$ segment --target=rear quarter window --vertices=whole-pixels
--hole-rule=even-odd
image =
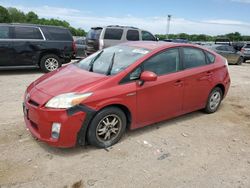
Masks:
[[[19,39],[39,39],[39,40],[43,39],[42,35],[39,29],[35,27],[25,27],[17,26],[19,27],[14,27],[14,38]]]
[[[0,39],[6,39],[10,38],[10,34],[9,27],[7,26],[0,26]]]
[[[215,59],[215,55],[214,55],[209,52],[205,51],[207,57],[207,61],[209,65],[210,64],[214,63]]]
[[[73,41],[72,35],[71,34],[69,30],[63,28],[59,28],[47,27],[49,28],[44,28],[44,31],[45,29],[48,36],[49,34],[49,37],[47,37],[51,40],[64,41]]]
[[[123,34],[123,30],[121,29],[116,29],[108,28],[105,30],[104,39],[117,40],[121,40],[122,34]]]

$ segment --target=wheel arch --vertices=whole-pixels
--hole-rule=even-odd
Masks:
[[[80,130],[77,137],[78,141],[76,142],[82,146],[86,144],[87,142],[87,133],[90,125],[93,120],[98,112],[106,108],[112,107],[116,107],[122,110],[125,114],[127,121],[126,129],[130,129],[130,126],[132,122],[132,116],[131,112],[127,106],[123,104],[115,103],[111,104],[108,104],[104,106],[103,106],[92,114],[92,115],[89,116],[89,119],[87,119],[87,122],[83,122],[82,128]]]
[[[43,51],[41,52],[39,57],[38,64],[40,67],[41,60],[43,56],[51,54],[58,56],[58,57],[61,62],[61,58],[60,53],[58,50],[54,49],[50,49],[50,50]]]
[[[217,87],[221,89],[222,91],[223,99],[225,95],[225,86],[221,83],[220,83],[216,85],[212,88],[211,92],[214,88],[216,88]]]

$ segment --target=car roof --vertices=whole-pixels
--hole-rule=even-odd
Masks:
[[[177,47],[183,46],[201,48],[201,47],[196,45],[183,43],[175,43],[169,42],[157,41],[159,42],[155,41],[134,41],[136,42],[131,42],[123,43],[123,45],[131,46],[135,47],[144,48],[150,50],[155,50],[160,48]]]
[[[30,27],[46,27],[55,28],[68,29],[62,26],[47,25],[36,24],[22,23],[0,23],[0,26],[22,26],[27,27],[25,26]]]

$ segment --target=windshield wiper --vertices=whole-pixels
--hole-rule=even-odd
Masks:
[[[100,56],[103,52],[103,50],[101,51],[93,58],[89,64],[89,70],[87,71],[92,72],[93,72],[93,67],[94,63]]]
[[[113,67],[115,55],[115,53],[114,51],[110,64],[106,73],[106,75],[110,75],[111,73],[111,71]]]

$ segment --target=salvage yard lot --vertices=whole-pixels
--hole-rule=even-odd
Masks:
[[[250,187],[250,68],[250,64],[244,64],[240,66],[229,66],[232,82],[228,95],[217,112],[209,115],[199,111],[137,130],[127,132],[120,142],[107,150],[95,148],[91,146],[64,149],[54,148],[34,139],[26,129],[23,119],[22,106],[23,95],[27,85],[43,74],[36,70],[0,71],[0,87],[1,91],[0,108],[0,187],[109,187]]]

